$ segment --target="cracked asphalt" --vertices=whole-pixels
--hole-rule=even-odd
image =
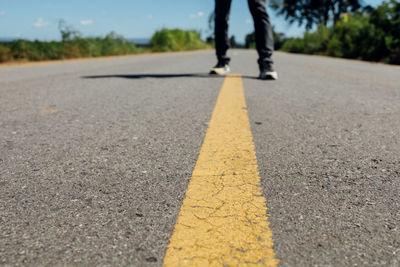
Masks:
[[[179,53],[65,62],[34,66],[0,66],[0,266],[86,265],[160,266],[162,262],[221,87],[224,79],[206,75],[208,68],[215,63],[213,51]],[[257,74],[256,51],[232,50],[232,71],[243,75],[243,83],[263,191],[265,197],[276,257],[282,266],[400,266],[400,68],[395,66],[321,57],[276,53],[274,57],[280,81],[260,81],[254,78]]]

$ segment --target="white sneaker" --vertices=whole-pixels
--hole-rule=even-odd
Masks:
[[[259,79],[264,80],[276,80],[278,79],[278,75],[276,71],[262,71],[261,73],[260,71]]]
[[[264,63],[264,64],[260,66],[260,72],[259,79],[264,80],[276,80],[278,79],[278,75],[277,73],[273,68],[272,63]]]
[[[217,65],[212,68],[211,67],[210,74],[222,75],[222,76],[227,74],[231,72],[229,65],[224,63],[218,63]]]

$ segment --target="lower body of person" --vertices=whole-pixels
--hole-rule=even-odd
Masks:
[[[260,72],[259,79],[278,79],[278,76],[273,67],[272,55],[274,50],[274,45],[272,28],[270,24],[269,17],[266,10],[266,0],[248,0],[248,5],[254,21],[256,47],[259,57],[258,61]],[[229,48],[228,25],[231,3],[232,0],[215,0],[215,37],[216,53],[218,61],[217,65],[211,69],[210,73],[215,74],[224,75],[230,72],[230,68],[229,66],[230,58],[226,55]]]

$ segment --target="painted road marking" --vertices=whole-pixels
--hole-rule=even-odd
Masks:
[[[44,110],[43,111],[42,109],[41,114],[45,115],[46,114],[53,114],[59,112],[59,110],[55,109],[46,109]]]
[[[267,217],[266,201],[262,194],[256,156],[246,106],[241,75],[231,75],[226,77],[213,112],[211,120],[181,208],[164,260],[164,266],[226,266],[249,265],[276,266],[279,261],[274,257],[272,235],[268,226]]]

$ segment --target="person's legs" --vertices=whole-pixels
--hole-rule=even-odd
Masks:
[[[230,59],[226,54],[229,48],[228,27],[228,23],[231,4],[231,0],[215,0],[215,36],[216,54],[218,59],[218,63],[227,64],[229,63]]]
[[[272,29],[266,9],[266,0],[248,0],[248,4],[254,21],[255,31],[256,46],[259,57],[258,61],[261,71],[266,68],[271,67],[273,62],[271,58],[274,50],[274,45]]]

